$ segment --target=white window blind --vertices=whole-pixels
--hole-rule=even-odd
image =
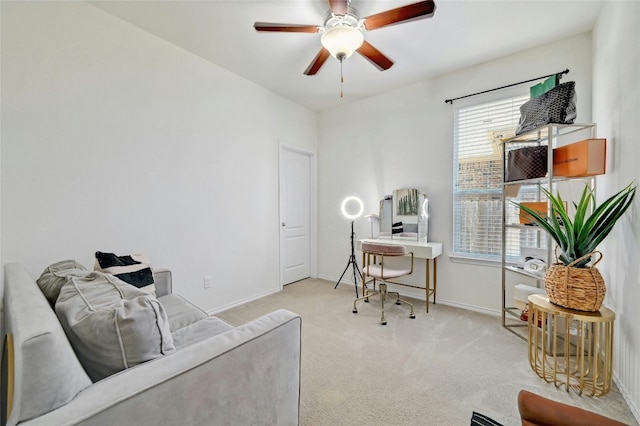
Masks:
[[[500,140],[514,135],[520,118],[519,107],[530,98],[528,94],[476,105],[457,108],[454,113],[454,182],[453,195],[454,227],[454,239],[453,256],[489,260],[500,260],[502,248],[502,196],[503,164]],[[517,239],[507,243],[510,257],[518,257],[520,243]]]

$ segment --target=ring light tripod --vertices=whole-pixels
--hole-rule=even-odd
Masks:
[[[353,274],[353,281],[357,298],[359,296],[358,289],[358,277],[362,277],[362,274],[359,269],[355,255],[355,242],[354,221],[363,214],[364,207],[362,201],[358,198],[354,196],[351,196],[344,199],[342,203],[342,212],[344,216],[351,220],[351,232],[350,237],[351,253],[346,266],[342,274],[333,289],[337,288],[345,274],[351,265]],[[358,204],[358,212],[354,214],[349,213],[347,209],[347,204],[352,201]]]

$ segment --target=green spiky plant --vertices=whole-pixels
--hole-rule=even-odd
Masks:
[[[611,231],[617,221],[624,213],[631,204],[635,196],[637,186],[632,182],[623,189],[609,198],[600,205],[589,215],[590,206],[595,204],[595,196],[592,189],[587,184],[578,203],[573,203],[576,212],[573,219],[569,217],[565,204],[560,194],[554,195],[546,189],[542,189],[550,200],[551,218],[546,217],[527,206],[513,202],[532,217],[534,222],[544,229],[556,243],[560,251],[559,259],[564,265],[568,265],[574,261],[594,251],[597,247]],[[586,268],[591,259],[587,258],[572,266],[579,268]]]

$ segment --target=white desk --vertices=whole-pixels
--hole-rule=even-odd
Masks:
[[[437,278],[437,257],[442,254],[442,243],[416,241],[415,239],[401,238],[362,239],[357,241],[357,249],[361,251],[362,247],[362,243],[369,243],[393,245],[401,245],[405,247],[408,252],[413,252],[415,258],[420,258],[425,259],[426,270],[425,271],[425,287],[416,286],[416,285],[393,282],[395,284],[414,288],[425,289],[426,301],[426,312],[428,312],[429,306],[429,298],[433,295],[433,303],[436,304]],[[433,265],[433,286],[430,285],[431,281],[431,270],[430,265]],[[363,276],[362,284],[364,293],[366,283]],[[362,265],[364,265],[364,253]]]

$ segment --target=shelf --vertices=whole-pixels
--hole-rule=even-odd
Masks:
[[[504,328],[523,340],[527,340],[528,321],[524,321],[520,319],[521,310],[517,308],[513,307],[505,307],[504,310],[505,317],[504,318]],[[512,322],[507,323],[507,315],[509,316],[508,320]]]
[[[513,137],[500,141],[504,144],[511,143],[539,143],[548,141],[549,137],[549,129],[556,129],[556,133],[551,136],[552,138],[565,136],[574,133],[596,127],[595,124],[555,124],[551,123]]]
[[[519,185],[528,185],[533,186],[540,185],[544,185],[548,183],[549,177],[545,175],[545,177],[531,179],[510,181],[503,182],[502,186],[507,186],[516,184]],[[590,176],[574,177],[561,176],[553,177],[553,181],[557,182],[580,179],[587,179],[591,178]]]
[[[515,221],[519,220],[513,214],[513,202],[520,202],[529,197],[534,199],[528,201],[545,201],[546,197],[542,189],[555,192],[557,183],[569,181],[582,180],[588,181],[591,186],[595,185],[595,177],[579,177],[553,176],[553,151],[556,147],[582,139],[596,137],[596,124],[548,124],[516,136],[500,141],[503,165],[503,176],[507,176],[507,166],[510,153],[517,149],[536,146],[546,146],[547,174],[543,177],[502,182],[502,203],[503,207],[502,228],[502,325],[523,339],[528,339],[515,331],[526,327],[527,323],[519,320],[520,310],[508,305],[507,295],[517,280],[508,274],[515,273],[536,280],[539,284],[545,276],[527,272],[522,268],[516,267],[513,262],[507,260],[506,256],[513,256],[514,252],[507,252],[507,247],[513,247],[518,244],[532,245],[538,248],[553,247],[554,243],[550,237],[541,226],[529,225],[515,222],[506,224],[504,220]],[[514,175],[519,177],[536,175],[538,171],[543,172],[537,164],[532,164],[530,170],[523,170],[522,174]],[[547,249],[546,254],[546,264],[550,265],[555,261],[552,249]],[[518,195],[523,190],[532,195],[526,195],[519,199]],[[516,192],[514,186],[518,186]]]
[[[521,229],[530,230],[534,230],[538,231],[540,230],[544,230],[541,226],[533,225],[529,225],[512,223],[510,224],[505,224],[504,226],[508,228]]]
[[[544,279],[544,275],[538,275],[525,271],[525,270],[515,266],[505,266],[505,270],[509,270],[509,271],[540,280]]]
[[[520,317],[522,310],[515,307],[505,307],[505,312],[510,315],[516,318],[524,324],[528,323],[527,322],[520,319]]]

